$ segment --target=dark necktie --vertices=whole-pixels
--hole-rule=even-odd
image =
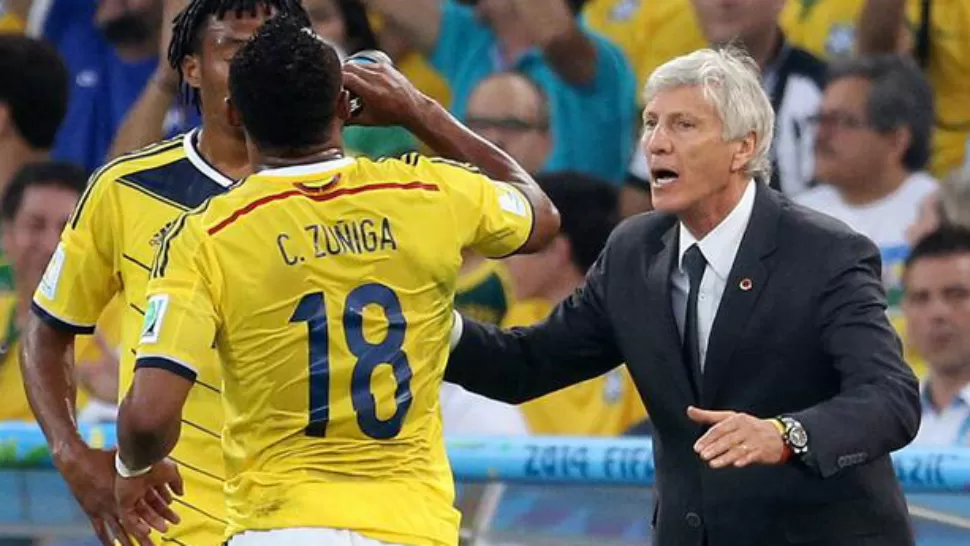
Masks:
[[[683,352],[685,363],[698,395],[700,394],[700,389],[702,373],[698,333],[697,314],[697,303],[700,285],[706,268],[707,262],[697,244],[693,244],[686,252],[683,258],[683,265],[689,279],[689,289],[685,315],[683,341]]]

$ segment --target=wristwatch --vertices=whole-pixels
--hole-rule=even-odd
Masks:
[[[805,455],[808,451],[808,435],[802,424],[795,419],[781,415],[778,419],[783,426],[782,436],[785,443],[792,451],[793,454],[800,456]]]

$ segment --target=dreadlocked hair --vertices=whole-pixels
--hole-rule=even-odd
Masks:
[[[199,53],[201,49],[201,35],[211,15],[220,20],[232,11],[238,17],[248,14],[255,17],[260,14],[268,16],[275,11],[277,15],[286,15],[294,18],[306,26],[311,26],[309,17],[300,0],[192,0],[172,21],[173,29],[172,38],[168,50],[168,63],[177,72],[179,85],[184,100],[198,108],[201,104],[199,91],[186,84],[181,69],[181,63],[185,57]]]

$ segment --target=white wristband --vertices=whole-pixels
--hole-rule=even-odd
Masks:
[[[150,472],[152,469],[151,465],[142,469],[134,470],[127,467],[120,457],[120,452],[116,452],[115,461],[115,469],[119,476],[126,479],[134,478],[142,476]]]

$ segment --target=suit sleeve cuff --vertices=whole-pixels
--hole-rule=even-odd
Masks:
[[[453,351],[460,341],[464,328],[463,318],[458,311],[453,311],[454,320],[450,335],[450,350]]]
[[[167,357],[147,355],[138,358],[135,365],[135,369],[163,369],[193,382],[196,380],[198,374],[195,368],[185,363]]]
[[[51,313],[41,307],[36,301],[31,301],[31,308],[34,313],[41,321],[58,330],[78,335],[90,335],[94,333],[95,329],[95,325],[81,325],[72,323],[55,316]]]

